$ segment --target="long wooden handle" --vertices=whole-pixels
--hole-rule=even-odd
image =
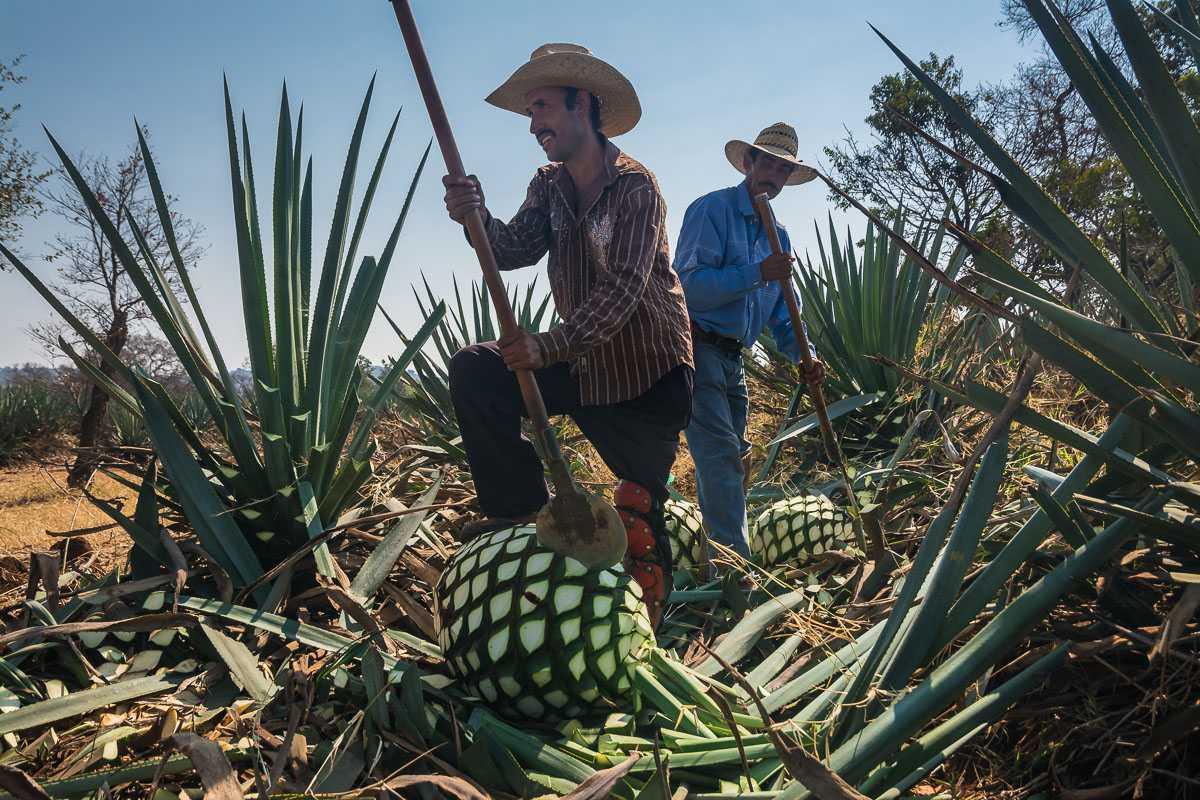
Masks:
[[[809,383],[808,388],[820,426],[827,456],[840,470],[846,489],[846,497],[850,511],[851,522],[858,544],[879,564],[883,564],[887,553],[882,530],[874,516],[868,532],[863,523],[863,516],[844,458],[831,424],[822,390],[818,384]],[[811,370],[813,362],[807,337],[789,273],[787,277],[778,280],[787,305],[794,333],[800,349],[802,362],[806,373]],[[782,247],[768,195],[762,192],[754,198],[754,203],[774,254],[782,254]]]
[[[803,367],[807,374],[813,366],[809,343],[792,284],[789,276],[778,280],[789,314],[793,329],[800,351]],[[808,388],[820,426],[827,454],[831,461],[840,465],[842,461],[840,449],[837,444],[828,414],[824,397],[819,385],[809,383]],[[761,193],[755,197],[754,203],[774,254],[779,255],[783,253],[781,242],[767,193]]]
[[[466,173],[448,118],[438,92],[408,0],[391,0],[437,140],[450,177],[463,178]],[[530,370],[515,370],[525,406],[536,435],[542,445],[557,492],[578,492],[549,423],[547,411],[534,375]],[[518,331],[518,324],[499,274],[499,269],[487,235],[482,216],[476,208],[467,213],[466,227],[481,268],[484,280],[495,308],[502,335],[508,336]]]

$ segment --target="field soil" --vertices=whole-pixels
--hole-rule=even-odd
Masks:
[[[67,489],[65,467],[28,463],[23,465],[0,470],[0,554],[9,564],[13,558],[25,566],[30,552],[60,548],[64,540],[63,532],[109,525],[113,522],[79,491]],[[131,543],[121,528],[114,526],[75,538],[85,541],[101,560],[114,561],[122,557]],[[124,513],[131,514],[137,497],[132,490],[101,474],[96,474],[88,488],[94,495],[107,500],[120,500]]]

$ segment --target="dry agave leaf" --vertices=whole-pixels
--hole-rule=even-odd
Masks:
[[[6,766],[0,766],[0,786],[16,800],[50,800],[50,797],[35,780],[19,769]]]
[[[562,800],[604,800],[610,796],[618,783],[626,776],[641,757],[640,753],[635,752],[619,764],[597,772],[582,782],[572,791],[568,794],[563,796]]]
[[[406,591],[390,580],[384,583],[383,588],[407,617],[431,640],[436,641],[436,634],[434,617],[426,608]]]
[[[444,775],[402,775],[388,780],[384,785],[389,789],[396,791],[420,785],[431,785],[445,793],[464,800],[490,800],[490,795],[463,779]],[[596,800],[607,795],[589,794],[578,796]],[[596,777],[620,767],[615,767],[601,773],[597,773]],[[577,788],[569,797],[576,797]]]
[[[1150,652],[1149,657],[1152,661],[1167,653],[1185,630],[1200,604],[1200,584],[1189,584],[1178,601],[1165,618],[1158,638]]]
[[[405,552],[401,555],[401,559],[406,569],[413,573],[417,578],[431,587],[437,584],[440,577],[440,572],[410,552]]]
[[[788,772],[805,786],[812,790],[814,796],[820,800],[870,800],[865,796],[858,792],[838,775],[804,750],[798,741],[789,741],[787,737],[769,730],[772,740],[776,744],[776,749]]]
[[[243,795],[235,775],[228,759],[217,744],[191,733],[177,733],[169,739],[170,744],[188,756],[201,780],[205,790],[204,796],[206,800],[243,800]]]
[[[29,638],[52,636],[79,635],[86,646],[97,647],[102,637],[95,639],[96,634],[111,632],[122,639],[126,633],[131,639],[138,631],[156,631],[162,629],[195,624],[197,618],[188,614],[162,613],[164,614],[150,614],[111,621],[79,622],[45,626],[34,626],[11,632],[0,636],[0,649]]]
[[[20,751],[23,756],[30,759],[43,759],[49,756],[59,744],[60,738],[56,730],[52,726],[43,733],[25,745]]]
[[[337,587],[327,586],[324,590],[329,599],[342,611],[359,625],[370,635],[373,642],[388,655],[395,656],[399,653],[399,649],[395,642],[383,631],[378,622],[367,609],[357,601],[347,592]]]

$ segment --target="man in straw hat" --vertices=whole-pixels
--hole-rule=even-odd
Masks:
[[[727,143],[724,151],[731,165],[746,177],[738,184],[697,198],[686,211],[677,245],[675,264],[686,295],[695,347],[696,382],[692,418],[685,434],[696,468],[698,498],[710,539],[745,557],[749,555],[744,488],[744,457],[750,449],[744,437],[747,419],[748,397],[742,362],[742,349],[752,347],[764,329],[769,329],[777,347],[794,362],[800,362],[800,352],[778,281],[791,278],[790,242],[786,230],[778,226],[783,253],[774,256],[752,199],[763,192],[773,199],[785,187],[812,181],[816,173],[797,158],[797,135],[791,126],[778,122],[762,130],[752,144],[736,139]],[[824,372],[813,350],[814,370],[804,377],[811,382],[820,382]]]
[[[463,539],[489,530],[531,520],[548,499],[541,463],[530,443],[521,437],[520,422],[524,409],[513,369],[533,369],[550,414],[569,414],[619,480],[614,499],[629,534],[628,566],[645,590],[654,614],[665,598],[670,559],[663,519],[667,481],[690,410],[693,378],[692,350],[684,294],[670,263],[663,199],[653,174],[609,141],[633,128],[642,113],[635,89],[619,71],[576,44],[545,44],[486,99],[492,104],[529,117],[529,130],[551,161],[535,172],[523,204],[506,224],[488,212],[477,178],[443,179],[449,216],[462,224],[469,209],[480,209],[500,270],[534,265],[547,253],[551,289],[561,324],[543,333],[518,332],[510,338],[466,347],[452,358],[449,377],[452,397],[484,519],[463,527]]]

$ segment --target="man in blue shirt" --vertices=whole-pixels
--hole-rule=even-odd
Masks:
[[[764,192],[772,199],[786,186],[801,184],[813,179],[816,173],[797,159],[798,142],[794,128],[781,122],[764,129],[752,144],[739,140],[730,141],[724,149],[729,162],[746,177],[740,184],[705,194],[687,208],[676,248],[674,265],[683,286],[691,321],[696,371],[692,415],[685,434],[696,468],[698,499],[710,538],[745,557],[749,555],[745,501],[743,458],[750,448],[745,439],[748,398],[742,362],[742,349],[751,347],[766,327],[780,350],[794,362],[800,363],[800,351],[777,280],[790,279],[793,260],[788,233],[778,225],[783,254],[773,256],[767,236],[755,210],[752,198]],[[823,379],[823,369],[813,350],[813,370],[804,377],[813,384]]]

